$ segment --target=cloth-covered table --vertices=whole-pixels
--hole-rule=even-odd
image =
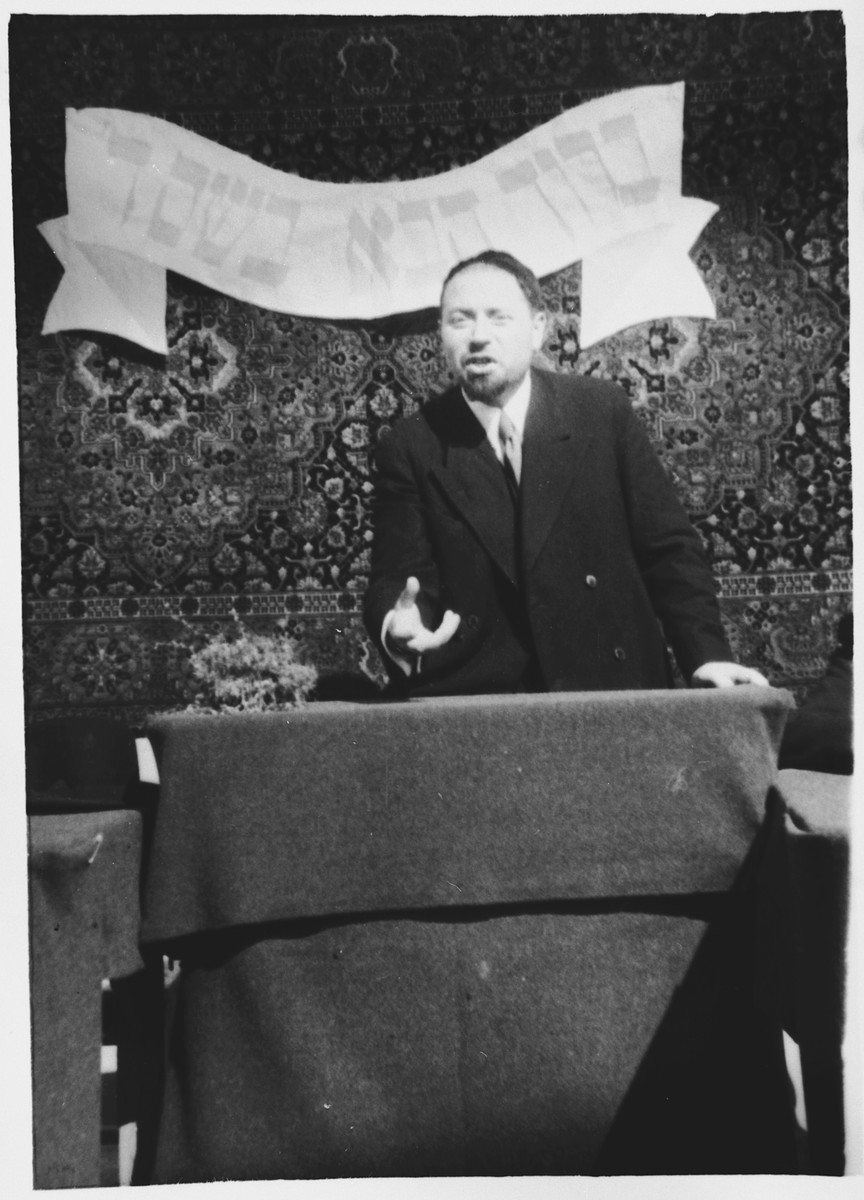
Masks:
[[[145,895],[143,938],[182,962],[155,1176],[156,1181],[398,1175],[781,1172],[795,1170],[792,1125],[779,1030],[754,1007],[754,908],[767,803],[773,794],[777,748],[791,697],[774,689],[599,693],[453,698],[395,703],[323,703],[273,714],[222,716],[174,714],[154,719],[148,729],[160,769],[161,791]]]

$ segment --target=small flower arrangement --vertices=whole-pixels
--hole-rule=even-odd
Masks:
[[[278,623],[276,632],[255,633],[237,622],[235,629],[221,632],[190,654],[189,666],[199,688],[193,708],[230,713],[265,711],[290,705],[301,706],[317,683],[318,673],[316,667],[297,661],[297,644],[287,633],[285,621]]]

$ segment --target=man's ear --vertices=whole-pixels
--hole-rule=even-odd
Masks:
[[[545,335],[546,327],[546,313],[542,311],[534,313],[533,322],[533,335],[532,339],[533,349],[538,352],[541,349]]]

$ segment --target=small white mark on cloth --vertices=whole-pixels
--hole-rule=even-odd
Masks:
[[[685,790],[687,786],[687,767],[683,766],[673,771],[669,781],[669,790],[674,793]]]

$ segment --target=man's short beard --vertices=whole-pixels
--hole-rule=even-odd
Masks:
[[[466,395],[473,400],[494,404],[507,389],[506,381],[494,381],[487,376],[481,376],[473,380],[463,378],[462,386]]]

